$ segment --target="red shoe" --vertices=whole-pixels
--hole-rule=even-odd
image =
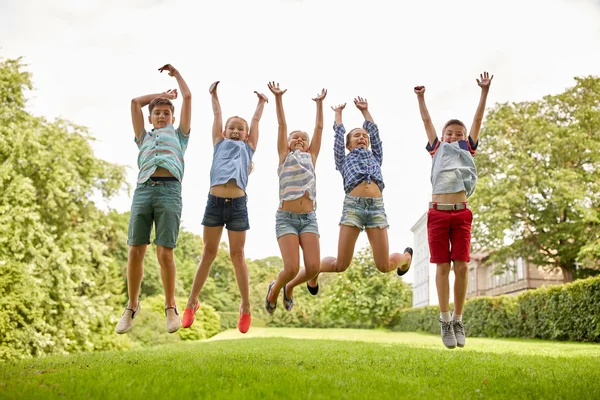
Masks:
[[[195,318],[194,315],[199,308],[201,303],[197,302],[195,307],[194,310],[193,310],[188,307],[186,307],[182,320],[182,327],[185,328],[189,328],[193,323]]]
[[[251,322],[251,313],[245,314],[244,315],[241,311],[241,305],[240,307],[240,316],[238,322],[238,328],[241,333],[245,333],[249,330]]]

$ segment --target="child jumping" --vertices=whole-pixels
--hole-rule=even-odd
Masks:
[[[307,133],[299,130],[293,131],[288,135],[282,100],[283,95],[287,90],[280,89],[278,83],[271,82],[267,85],[275,97],[278,123],[278,139],[277,146],[279,157],[278,173],[279,177],[279,208],[276,215],[276,234],[283,261],[283,269],[269,286],[265,301],[266,312],[272,313],[276,309],[278,293],[283,289],[283,303],[286,310],[291,311],[294,305],[292,293],[294,287],[311,279],[319,273],[320,252],[318,224],[315,212],[316,194],[315,166],[321,146],[323,126],[323,101],[328,91],[324,89],[313,100],[317,106],[315,126],[312,141]],[[300,257],[298,248],[302,247],[305,267],[302,276],[298,276]]]
[[[174,106],[170,100],[176,99],[178,94],[176,89],[157,94],[146,95],[133,99],[131,103],[132,120],[136,143],[139,149],[138,163],[139,171],[136,188],[133,197],[128,232],[128,241],[129,249],[127,270],[128,304],[116,327],[116,332],[120,334],[126,333],[132,328],[133,320],[139,313],[141,306],[138,300],[143,273],[143,261],[150,239],[153,223],[157,229],[154,242],[157,246],[157,256],[161,269],[161,274],[165,296],[165,309],[167,332],[172,333],[178,330],[181,324],[175,301],[175,290],[176,268],[173,251],[176,246],[179,230],[182,209],[181,184],[184,173],[184,156],[189,140],[191,117],[191,92],[178,70],[169,63],[159,69],[159,72],[166,71],[177,80],[183,99],[179,128],[174,129]],[[142,108],[149,104],[149,121],[154,127],[149,133],[145,130]]]
[[[427,149],[432,157],[431,181],[432,185],[432,200],[429,204],[427,224],[430,253],[430,262],[437,264],[436,283],[440,309],[441,338],[445,346],[450,349],[465,346],[465,329],[461,319],[467,290],[468,263],[470,258],[471,227],[473,216],[466,199],[474,192],[477,181],[477,174],[474,158],[476,151],[488,93],[493,76],[489,76],[488,72],[484,72],[477,81],[481,89],[480,99],[468,137],[465,124],[457,119],[451,119],[443,126],[441,142],[438,138],[424,100],[425,86],[418,86],[413,89],[417,95],[420,112],[428,138]],[[452,261],[455,276],[454,293],[454,314],[450,316],[449,305],[449,274]]]
[[[185,312],[183,318],[183,328],[189,328],[194,321],[194,315],[200,306],[198,297],[210,271],[212,263],[216,257],[224,226],[228,232],[230,254],[242,300],[239,308],[240,316],[237,326],[240,332],[245,333],[249,330],[251,319],[250,310],[248,270],[245,260],[244,251],[246,232],[250,227],[248,217],[246,189],[253,156],[255,152],[259,136],[259,124],[267,98],[264,94],[256,92],[259,101],[250,125],[242,118],[238,116],[231,117],[226,121],[224,131],[219,100],[217,94],[218,81],[211,85],[209,91],[211,95],[214,118],[212,133],[213,151],[213,160],[210,175],[210,190],[203,220],[204,230],[203,236],[204,246],[203,254],[197,269]]]
[[[342,120],[342,114],[345,104],[332,108],[335,112],[334,133],[335,131],[334,148],[336,169],[342,174],[346,196],[344,201],[339,236],[337,258],[327,256],[321,261],[320,272],[343,272],[348,268],[353,258],[356,241],[361,231],[366,230],[377,269],[382,272],[397,271],[398,275],[404,275],[410,267],[413,250],[407,246],[403,254],[397,253],[389,254],[388,231],[388,224],[382,196],[384,185],[381,169],[383,157],[383,148],[378,129],[368,109],[367,99],[359,97],[354,100],[355,106],[360,110],[365,120],[362,128],[354,128],[344,137],[346,132]],[[307,283],[310,292],[315,295],[318,291],[317,276]],[[368,150],[371,143],[372,150]]]

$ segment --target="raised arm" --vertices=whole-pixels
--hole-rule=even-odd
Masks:
[[[475,146],[477,144],[485,110],[486,102],[490,87],[493,76],[492,74],[491,78],[488,72],[484,72],[484,73],[480,75],[480,79],[476,79],[477,83],[481,88],[481,94],[479,102],[474,118],[469,134]]]
[[[354,99],[355,105],[361,112],[365,120],[363,127],[368,132],[371,145],[372,152],[374,156],[377,160],[379,164],[382,165],[383,159],[383,149],[382,142],[380,138],[378,128],[373,119],[368,109],[368,103],[366,98],[358,97]]]
[[[212,83],[209,89],[211,96],[212,107],[214,116],[213,123],[212,134],[213,146],[223,139],[223,123],[221,109],[220,104],[217,93],[217,87],[220,81],[215,81],[217,82]]]
[[[420,113],[422,118],[428,139],[430,145],[434,145],[433,144],[437,138],[437,134],[426,106],[424,97],[425,91],[425,86],[418,86],[414,88],[414,91],[417,95]]]
[[[281,165],[286,157],[288,152],[287,129],[287,125],[284,111],[283,107],[282,98],[283,94],[287,91],[287,89],[283,90],[279,88],[279,84],[274,82],[269,82],[268,87],[275,97],[276,105],[276,110],[278,125],[278,133],[277,146],[279,157],[279,165]]]
[[[342,122],[342,112],[346,105],[346,103],[336,106],[331,108],[335,111],[335,119],[334,130],[335,134],[334,143],[334,157],[336,169],[341,172],[343,163],[345,156],[345,152],[346,148],[345,143],[345,129]]]
[[[264,108],[264,104],[268,102],[268,98],[264,94],[254,91],[254,92],[258,97],[258,103],[254,114],[251,122],[249,134],[248,139],[248,143],[255,151],[259,136],[259,122],[262,116]]]
[[[131,104],[131,108],[132,122],[136,140],[140,138],[142,131],[144,128],[144,124],[142,108],[146,106],[154,99],[158,97],[166,98],[172,100],[177,98],[177,89],[172,89],[162,93],[149,94],[132,99]]]
[[[315,126],[312,139],[308,150],[311,155],[314,166],[320,151],[322,141],[323,123],[323,101],[327,94],[327,89],[323,89],[315,98],[311,99],[316,102],[316,117]]]
[[[161,73],[165,70],[169,72],[169,76],[172,76],[176,78],[181,94],[183,98],[183,102],[181,111],[180,116],[180,128],[182,132],[186,135],[190,133],[191,123],[191,99],[192,97],[191,92],[186,83],[177,69],[170,64],[167,64],[162,67],[158,69]]]

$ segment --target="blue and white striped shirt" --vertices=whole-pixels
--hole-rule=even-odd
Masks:
[[[151,177],[158,167],[164,168],[170,171],[172,175],[181,182],[184,174],[184,156],[189,140],[189,131],[186,135],[180,128],[175,129],[171,123],[164,128],[154,129],[148,133],[144,128],[139,137],[134,139],[140,151],[138,157],[138,163],[139,171],[137,183],[144,183]]]

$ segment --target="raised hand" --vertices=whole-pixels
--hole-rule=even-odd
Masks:
[[[177,89],[170,89],[172,90],[168,90],[162,93],[161,96],[162,97],[172,100],[177,98],[178,94]]]
[[[493,75],[490,76],[488,72],[484,72],[483,74],[480,74],[480,79],[476,79],[478,85],[483,89],[489,89],[491,82],[493,78]]]
[[[425,92],[425,86],[417,86],[415,87],[414,88],[414,92],[419,96],[423,96]]]
[[[165,64],[164,66],[158,69],[161,73],[166,70],[167,71],[169,72],[169,76],[174,76],[178,71],[177,69],[170,64]]]
[[[260,102],[261,101],[267,103],[268,103],[268,99],[266,95],[263,94],[256,91],[253,92],[258,96]]]
[[[346,104],[345,102],[344,104],[340,104],[335,106],[331,106],[332,110],[336,112],[340,112],[345,108]]]
[[[318,102],[322,102],[324,98],[325,98],[327,94],[327,90],[326,89],[322,89],[322,91],[314,98],[312,98],[312,100]]]
[[[276,96],[281,96],[288,90],[286,89],[284,90],[279,88],[279,83],[275,83],[274,81],[268,83],[268,87],[272,93]]]
[[[363,98],[359,96],[360,97],[355,98],[354,101],[355,106],[360,110],[363,111],[368,109],[368,106],[367,99]]]
[[[215,81],[214,84],[213,82],[209,88],[209,93],[212,95],[216,95],[217,91],[217,85],[221,82],[219,81]]]

